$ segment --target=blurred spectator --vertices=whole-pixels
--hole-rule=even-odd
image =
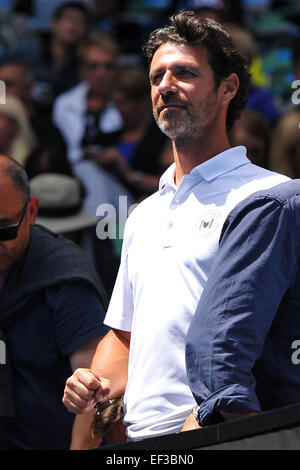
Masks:
[[[120,12],[122,11],[125,3],[124,0],[92,0],[92,15],[93,25],[102,31],[110,31],[110,32],[114,29],[116,21]]]
[[[292,178],[300,178],[300,131],[299,127],[300,123],[300,109],[295,110],[290,112],[281,117],[273,133],[270,156],[270,168],[273,170],[278,171]]]
[[[291,0],[269,1],[271,0],[255,1],[245,2],[246,10],[246,19],[260,47],[261,53],[261,67],[264,75],[267,77],[269,90],[275,98],[277,106],[281,113],[286,112],[286,105],[290,98],[291,83],[293,80],[293,72],[291,46],[294,40],[299,41],[300,30],[299,25],[299,4],[298,0]],[[295,10],[291,4],[294,3]],[[298,15],[295,11],[298,10]],[[252,15],[253,21],[251,20]]]
[[[27,15],[32,16],[33,12],[33,8],[35,0],[13,0],[13,6],[14,12],[20,12]]]
[[[24,450],[69,449],[74,416],[66,411],[61,401],[65,380],[79,363],[88,368],[98,343],[107,330],[103,323],[106,300],[101,281],[94,267],[77,245],[39,225],[34,225],[38,209],[38,198],[30,195],[30,188],[24,169],[9,158],[0,156],[1,241],[0,272],[1,293],[0,298],[0,328],[1,346],[5,348],[5,360],[0,369],[0,450]]]
[[[0,58],[14,57],[15,58],[22,58],[34,65],[38,59],[41,47],[39,35],[33,31],[31,23],[31,17],[18,9],[18,2],[13,0],[2,0],[0,3]]]
[[[111,240],[107,239],[103,240],[99,240],[96,236],[96,225],[100,218],[90,214],[83,210],[82,206],[85,190],[80,181],[71,176],[59,174],[52,172],[45,173],[33,177],[30,181],[32,195],[39,197],[39,208],[36,223],[46,227],[50,230],[60,234],[78,244],[92,261],[100,276],[105,288],[108,299],[112,291],[119,264],[119,259],[115,254]]]
[[[238,0],[178,0],[178,9],[184,9],[188,8],[193,10],[197,13],[199,17],[212,19],[224,25],[226,23],[236,23],[241,24],[243,19],[243,10],[241,2]]]
[[[158,187],[159,178],[162,172],[162,164],[161,159],[165,144],[168,140],[155,123],[152,113],[149,79],[142,69],[134,67],[120,69],[116,81],[113,98],[121,114],[123,121],[123,127],[114,147],[110,147],[92,157],[106,169],[113,172],[128,188],[135,197],[139,199],[156,191]]]
[[[68,145],[68,157],[73,164],[94,151],[94,146],[107,144],[107,137],[111,143],[111,132],[120,130],[122,125],[121,117],[119,112],[111,101],[111,97],[117,70],[117,60],[119,52],[118,44],[114,42],[110,36],[100,33],[87,39],[80,49],[81,69],[82,80],[80,84],[58,97],[54,102],[53,115],[54,122],[61,131]]]
[[[26,108],[29,115],[32,107],[32,92],[34,81],[31,64],[27,63],[21,59],[13,58],[8,58],[0,61],[0,79],[5,83],[6,89],[6,94],[14,96],[18,98],[22,101]]]
[[[50,106],[55,98],[62,93],[79,83],[80,79],[78,72],[78,49],[89,29],[89,11],[85,4],[77,1],[62,3],[55,10],[51,25],[50,37],[46,40],[38,62],[35,68],[35,74],[37,85],[35,89],[36,100],[37,99],[44,104]]]
[[[129,207],[133,202],[133,198],[129,191],[112,175],[101,168],[94,162],[89,160],[89,156],[101,151],[105,147],[114,144],[116,137],[122,126],[122,118],[111,98],[117,72],[117,61],[119,53],[119,46],[107,33],[100,33],[90,36],[80,49],[81,71],[83,80],[77,86],[58,97],[54,103],[53,112],[53,119],[55,124],[60,130],[67,144],[68,156],[74,173],[83,183],[87,192],[83,207],[94,216],[99,205],[104,203],[113,205],[117,212],[119,207],[119,195],[126,195]]]
[[[6,96],[6,103],[0,105],[0,154],[10,156],[16,160],[22,165],[25,165],[27,159],[30,153],[37,144],[37,140],[28,120],[25,109],[22,103],[18,98],[11,96]]]
[[[120,45],[122,57],[129,54],[140,54],[142,50],[142,28],[138,20],[129,16],[128,13],[128,0],[92,0],[92,7],[93,30],[98,31],[104,31],[109,32]],[[135,60],[139,61],[142,59],[138,56]]]
[[[242,54],[247,60],[252,78],[250,84],[248,94],[248,101],[247,108],[253,110],[260,112],[273,126],[280,114],[276,106],[275,100],[271,93],[267,87],[267,82],[263,82],[263,77],[259,77],[257,67],[259,63],[258,59],[259,55],[259,51],[255,39],[249,30],[240,27],[236,25],[226,25],[227,30],[235,42],[238,48]],[[258,86],[259,81],[265,84],[265,86]]]
[[[262,70],[268,78],[268,88],[276,100],[277,106],[281,113],[286,112],[286,105],[290,103],[291,84],[294,78],[292,66],[291,38],[280,41],[278,39],[278,44],[269,45],[262,59]]]
[[[95,18],[95,26],[97,29],[109,31],[120,44],[122,56],[121,57],[123,65],[139,65],[144,61],[142,50],[146,39],[152,30],[164,24],[167,20],[169,15],[177,11],[179,0],[102,0],[93,0],[94,8],[93,15]]]
[[[32,68],[28,63],[20,59],[7,59],[0,62],[0,78],[5,84],[7,96],[13,96],[21,100],[25,108],[26,115],[35,134],[35,136],[40,147],[44,147],[47,142],[56,142],[57,147],[58,146],[64,145],[62,136],[58,128],[53,125],[51,113],[42,107],[40,105],[34,98],[33,94],[34,94],[35,83]]]
[[[268,122],[261,113],[251,110],[245,110],[241,115],[241,116],[235,123],[229,134],[230,141],[233,147],[234,146],[244,145],[247,149],[247,154],[251,162],[264,168],[268,168],[269,152],[271,133],[271,129]]]

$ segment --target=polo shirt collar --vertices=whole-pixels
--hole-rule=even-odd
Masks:
[[[243,146],[238,146],[229,149],[225,151],[218,154],[212,158],[197,166],[192,170],[191,174],[198,173],[202,176],[201,177],[207,181],[211,181],[217,177],[225,174],[243,165],[250,163],[250,161],[247,157],[246,152],[246,148]]]
[[[220,153],[194,168],[191,172],[191,176],[195,175],[200,175],[205,181],[210,181],[243,165],[250,163],[250,161],[247,157],[246,152],[246,148],[243,146],[237,146]],[[160,193],[165,187],[170,187],[176,190],[178,189],[174,183],[175,169],[176,166],[174,162],[164,173],[160,179],[159,186]]]
[[[159,191],[161,191],[167,187],[171,187],[176,190],[177,189],[175,183],[174,179],[175,177],[175,170],[176,166],[175,162],[171,164],[171,165],[163,174],[160,179],[159,184]]]

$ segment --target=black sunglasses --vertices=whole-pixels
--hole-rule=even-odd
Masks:
[[[29,200],[29,198],[28,198],[25,204],[21,214],[19,222],[17,224],[8,226],[0,227],[0,241],[4,242],[5,241],[10,241],[16,239],[18,235],[18,231],[21,224],[24,218],[27,208]]]

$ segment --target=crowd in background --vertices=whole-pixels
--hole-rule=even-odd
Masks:
[[[120,252],[123,219],[120,215],[120,196],[126,196],[128,207],[156,191],[160,175],[173,161],[171,145],[155,124],[152,115],[148,77],[142,49],[149,32],[165,23],[169,15],[181,9],[192,8],[205,17],[213,18],[225,26],[248,61],[251,78],[247,108],[229,134],[232,145],[246,145],[249,158],[257,165],[277,171],[293,178],[300,178],[300,95],[297,91],[300,74],[300,4],[295,0],[89,0],[72,2],[39,0],[0,0],[0,80],[5,84],[6,101],[0,104],[0,154],[12,156],[25,167],[30,179],[47,172],[75,177],[82,183],[82,209],[95,216],[99,205],[106,204],[116,209],[111,221],[107,216],[107,237],[98,238],[93,227],[85,228],[85,236],[76,239],[93,258],[108,292],[112,290],[118,267]],[[112,223],[117,237],[108,236]]]

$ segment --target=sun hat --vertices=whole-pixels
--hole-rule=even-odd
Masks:
[[[100,219],[82,210],[82,202],[83,198],[82,191],[82,185],[76,178],[65,175],[53,173],[45,173],[35,176],[30,180],[31,196],[37,196],[39,199],[39,209],[36,223],[42,225],[55,232],[61,233],[65,233],[90,227],[97,224]]]

